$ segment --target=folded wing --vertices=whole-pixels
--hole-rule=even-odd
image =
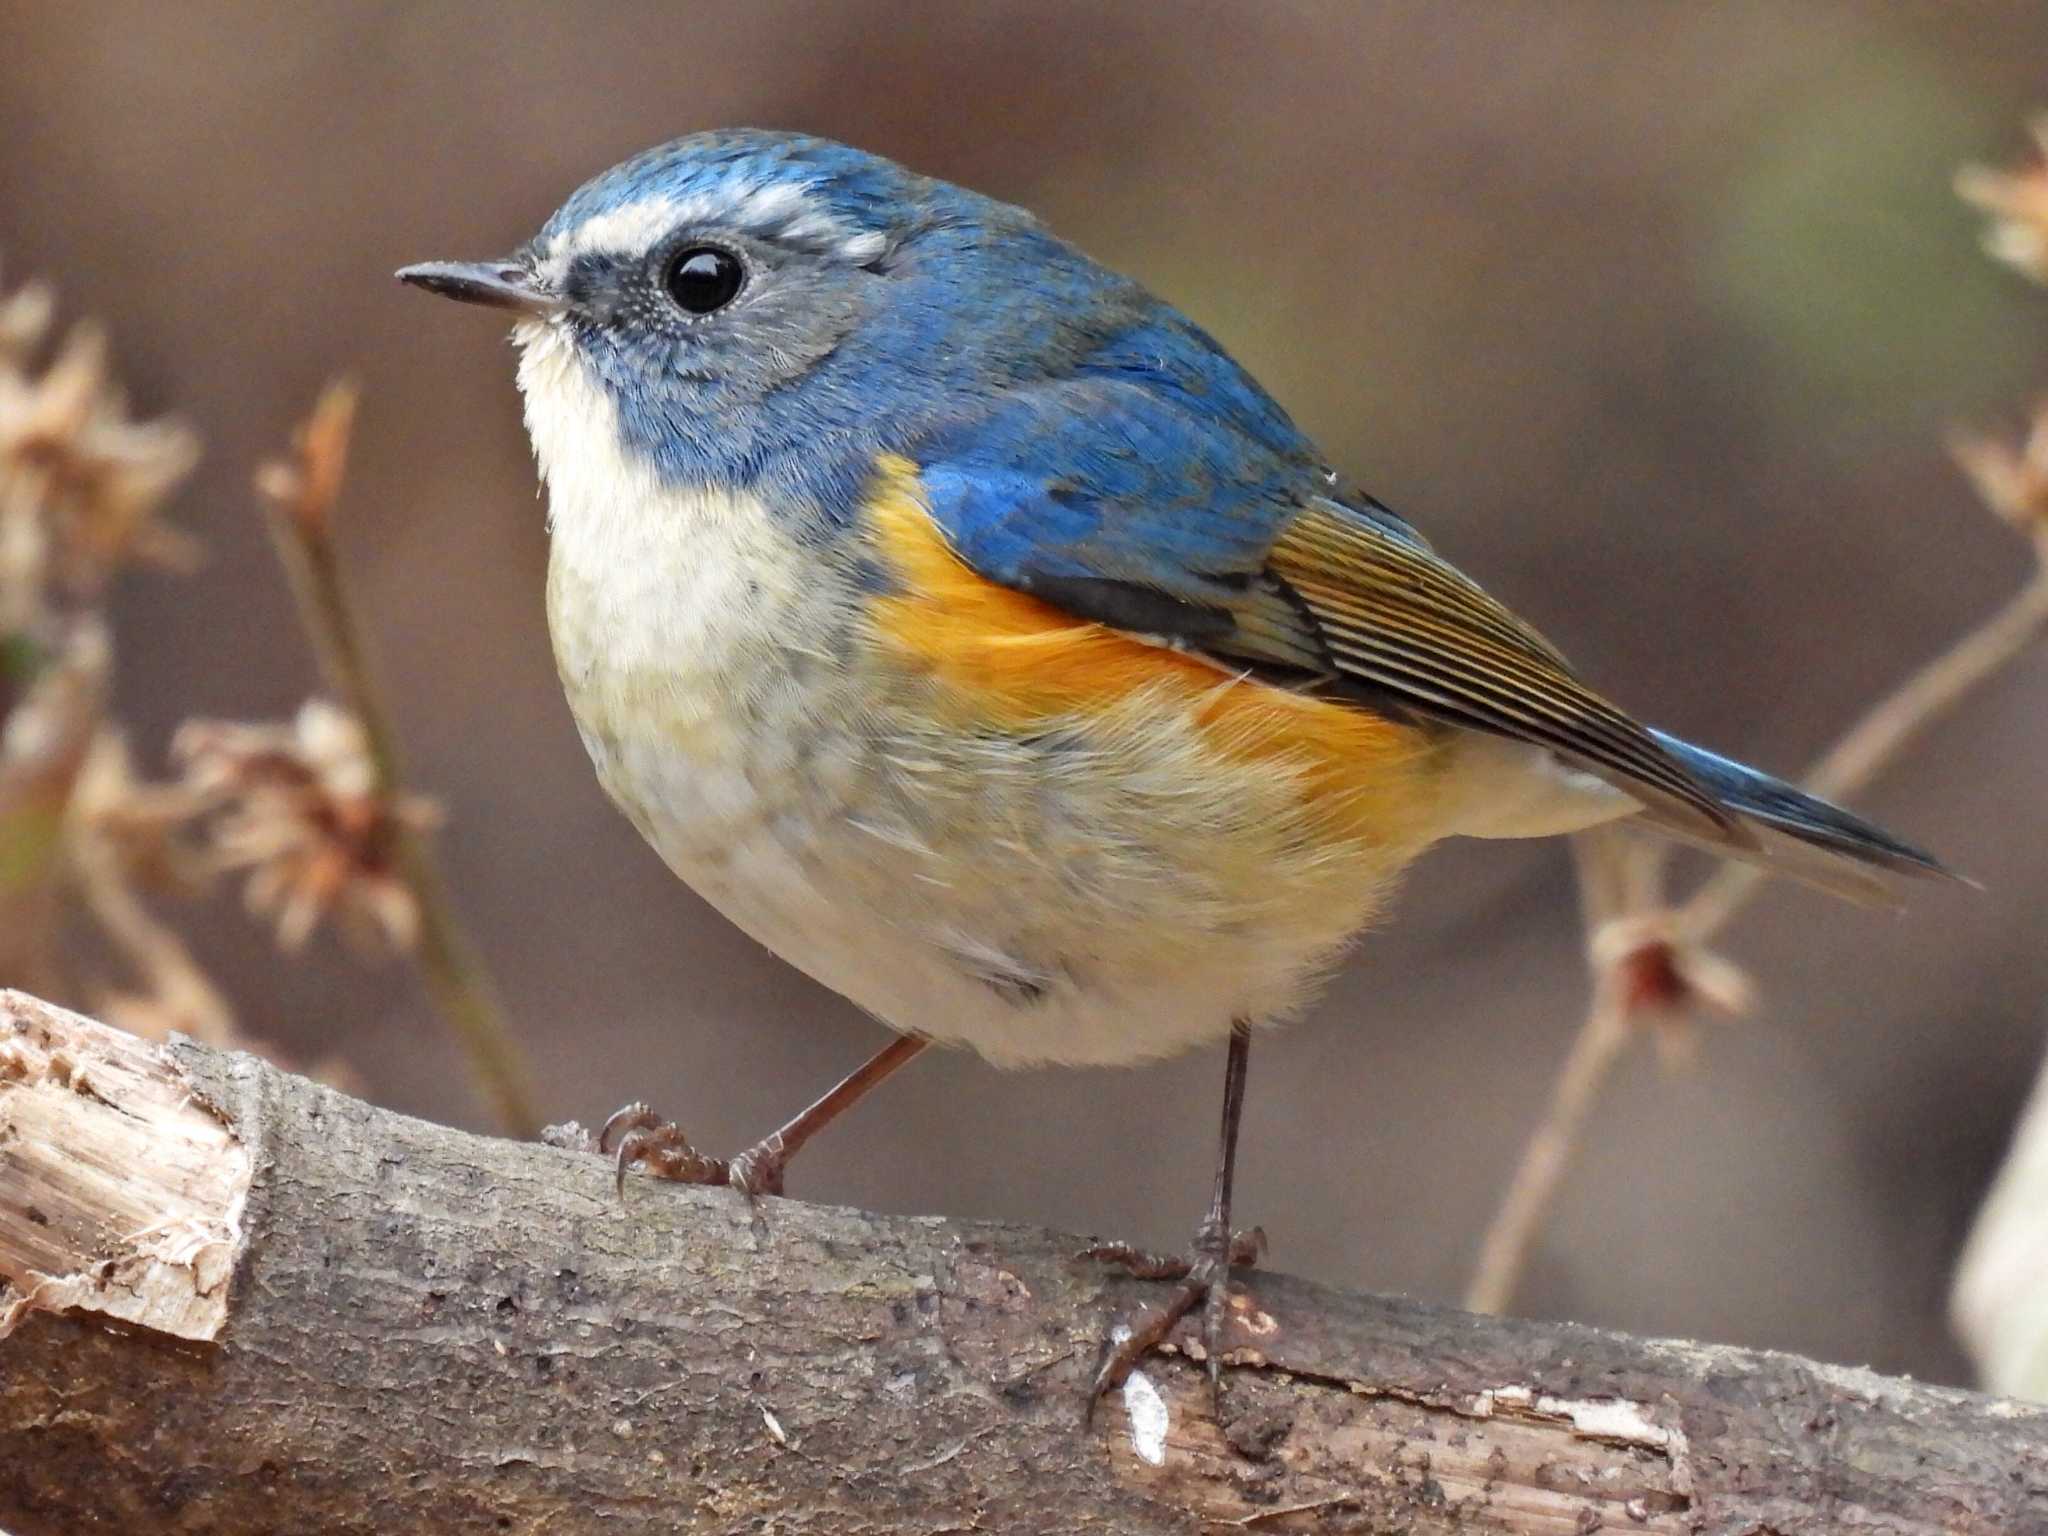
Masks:
[[[1366,496],[1345,493],[1299,436],[1190,408],[1195,388],[1161,389],[1154,380],[1088,376],[1011,394],[997,411],[939,435],[916,451],[932,513],[961,557],[982,575],[1091,619],[1269,673],[1279,682],[1351,691],[1374,706],[1539,745],[1628,791],[1656,816],[1693,837],[1743,850],[1753,845],[1746,828],[1644,727],[1583,684],[1552,645],[1431,550],[1409,525]]]

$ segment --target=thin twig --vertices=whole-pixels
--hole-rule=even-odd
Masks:
[[[1488,1230],[1464,1302],[1470,1310],[1491,1313],[1504,1309],[1513,1297],[1594,1106],[1634,1034],[1633,1011],[1613,966],[1596,964],[1591,1005],[1553,1086],[1544,1117],[1530,1137]],[[2036,571],[2015,596],[1871,707],[1811,768],[1803,782],[1814,792],[1833,799],[1866,786],[1924,730],[2022,653],[2048,626],[2048,540],[2040,541]],[[1740,912],[1758,889],[1764,873],[1751,865],[1724,865],[1676,912],[1671,929],[1677,943],[1704,945]],[[1661,859],[1637,867],[1658,872],[1651,886],[1622,893],[1618,900],[1641,915],[1661,908]],[[1588,930],[1597,930],[1601,902],[1593,890],[1604,864],[1582,856],[1579,876],[1588,896]]]
[[[19,700],[3,712],[7,729],[0,741],[0,981],[56,987],[60,979],[57,942],[64,817],[106,707],[111,665],[110,640],[103,621],[95,615],[81,614],[56,627],[49,654]]]
[[[1629,1014],[1612,982],[1602,977],[1595,982],[1595,1000],[1554,1083],[1545,1117],[1527,1142],[1509,1186],[1488,1229],[1464,1302],[1468,1311],[1500,1313],[1511,1300],[1598,1095],[1624,1051],[1631,1035]]]
[[[121,873],[119,857],[110,839],[92,830],[82,830],[69,838],[70,861],[81,895],[102,933],[122,954],[144,984],[147,996],[183,1031],[209,1045],[227,1049],[245,1048],[231,1004],[206,974],[177,934],[150,912]],[[119,752],[118,743],[104,727],[94,752]]]
[[[257,480],[269,511],[268,520],[303,621],[330,684],[363,725],[382,796],[395,797],[403,783],[396,729],[376,679],[333,535],[332,511],[340,488],[357,396],[352,383],[328,385],[297,437],[295,463],[268,465]],[[398,833],[397,862],[420,907],[418,958],[428,991],[465,1051],[504,1131],[519,1137],[537,1136],[541,1125],[527,1063],[507,1024],[497,987],[457,917],[445,879],[424,838],[403,826]]]
[[[1463,1304],[1471,1311],[1497,1314],[1510,1301],[1598,1095],[1622,1054],[1631,1034],[1627,997],[1616,969],[1595,964],[1592,1004],[1552,1087],[1545,1115],[1525,1147],[1510,1184],[1489,1227]],[[1630,843],[1612,829],[1597,829],[1572,840],[1588,933],[1595,933],[1641,905],[1644,885],[1660,877],[1661,861],[1646,844]]]

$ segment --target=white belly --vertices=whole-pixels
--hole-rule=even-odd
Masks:
[[[1340,857],[1302,837],[1299,788],[1272,765],[1224,761],[1167,702],[1135,695],[1116,718],[1054,723],[1026,734],[978,733],[935,723],[929,683],[882,660],[868,644],[853,581],[750,498],[671,489],[618,451],[608,404],[562,353],[528,343],[521,367],[530,427],[552,492],[549,622],[567,695],[602,784],[677,874],[752,937],[897,1029],[970,1046],[1000,1064],[1134,1062],[1223,1036],[1235,1019],[1270,1020],[1298,1007],[1369,914],[1398,858],[1355,848]]]
[[[1328,879],[1302,881],[1288,901],[1268,899],[1287,882],[1285,848],[1245,844],[1242,834],[1282,824],[1275,786],[1206,778],[1211,795],[1189,796],[1183,761],[1208,749],[1157,720],[1137,730],[1081,730],[1026,739],[964,738],[921,717],[914,682],[823,659],[793,668],[773,637],[733,618],[775,606],[714,603],[678,635],[675,603],[661,605],[673,661],[633,664],[633,608],[597,603],[598,625],[578,621],[577,575],[558,547],[550,579],[553,632],[570,701],[602,784],[680,877],[756,940],[896,1028],[971,1047],[998,1063],[1117,1063],[1155,1057],[1222,1036],[1236,1018],[1273,1019],[1292,1010],[1366,915],[1379,883],[1355,867],[1336,892]],[[696,597],[712,595],[702,574],[688,583]]]

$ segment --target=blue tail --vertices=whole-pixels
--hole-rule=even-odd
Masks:
[[[1661,731],[1651,731],[1656,740],[1708,790],[1760,836],[1762,863],[1853,897],[1884,900],[1889,888],[1867,872],[1872,869],[1913,876],[1959,878],[1935,857],[1854,814],[1769,775]]]

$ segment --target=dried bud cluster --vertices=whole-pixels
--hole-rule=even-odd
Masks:
[[[141,897],[146,888],[201,888],[223,873],[244,875],[246,904],[294,950],[325,920],[375,949],[418,950],[443,995],[453,997],[508,1128],[523,1134],[539,1125],[519,1062],[482,973],[447,933],[452,917],[417,894],[436,887],[414,834],[439,822],[434,805],[393,786],[388,740],[372,734],[381,715],[332,536],[357,395],[345,382],[326,389],[283,460],[264,466],[257,477],[308,634],[349,709],[311,701],[286,725],[190,721],[172,742],[180,778],[157,784],[136,777],[122,733],[106,716],[113,651],[104,606],[114,575],[131,563],[183,569],[197,561],[198,546],[159,517],[170,494],[198,460],[197,438],[181,424],[131,420],[98,327],[81,323],[53,343],[54,296],[34,283],[0,298],[0,982],[50,993],[97,992],[100,1009],[146,1035],[181,1030],[222,1046],[263,1049],[237,1027],[232,1005],[177,934]],[[81,985],[72,975],[69,918],[84,915],[99,952],[117,957],[126,985]],[[333,1080],[346,1069],[329,1060],[319,1070]],[[441,938],[421,945],[422,925]]]
[[[1696,1049],[1697,1025],[1705,1011],[1734,1018],[1752,1013],[1757,1003],[1755,985],[1738,965],[1699,941],[1685,937],[1670,912],[1659,910],[1610,919],[1594,928],[1589,937],[1589,955],[1595,974],[1614,990],[1615,1001],[1628,1021],[1650,1025],[1668,1061],[1688,1061]]]
[[[258,469],[256,480],[257,491],[304,534],[323,538],[328,532],[344,476],[358,397],[354,384],[342,379],[326,386],[308,418],[294,432],[292,457],[266,463]]]
[[[198,461],[198,440],[187,428],[170,421],[131,421],[121,392],[109,374],[105,337],[90,323],[74,326],[39,373],[36,361],[51,327],[54,305],[48,288],[31,284],[0,300],[0,635],[17,636],[33,632],[51,608],[93,603],[120,566],[140,562],[182,570],[199,556],[195,542],[157,518],[166,497]]]
[[[2022,533],[2038,541],[2048,556],[2048,400],[2037,406],[2027,435],[2017,447],[2003,438],[1980,433],[1956,433],[1951,440],[1951,452],[1990,509]]]
[[[182,783],[152,783],[137,777],[126,738],[117,727],[101,728],[72,788],[69,812],[74,840],[91,840],[94,855],[103,855],[125,885],[189,893],[206,885],[215,869],[198,834],[199,821],[213,805],[207,796]]]
[[[2048,116],[2042,116],[2030,126],[2038,151],[2037,159],[2020,170],[2009,173],[1971,165],[1956,174],[1956,191],[1964,200],[1993,216],[1984,240],[1988,253],[2037,281],[2048,284]]]
[[[112,654],[109,631],[98,604],[116,570],[130,562],[187,563],[197,548],[157,519],[161,505],[197,460],[197,442],[187,429],[166,422],[134,423],[109,372],[104,337],[90,324],[74,327],[43,362],[56,308],[50,289],[33,283],[0,298],[0,984],[54,984],[59,978],[58,941],[75,852],[66,846],[68,803],[104,721]]]
[[[313,700],[286,726],[192,720],[179,729],[171,751],[182,769],[182,791],[204,809],[207,846],[215,869],[249,871],[245,897],[252,911],[275,924],[281,945],[297,949],[322,920],[332,917],[353,937],[399,950],[411,949],[418,931],[419,904],[401,869],[400,850],[406,832],[431,828],[440,820],[438,809],[422,796],[384,795],[362,726],[353,716],[327,702]]]

